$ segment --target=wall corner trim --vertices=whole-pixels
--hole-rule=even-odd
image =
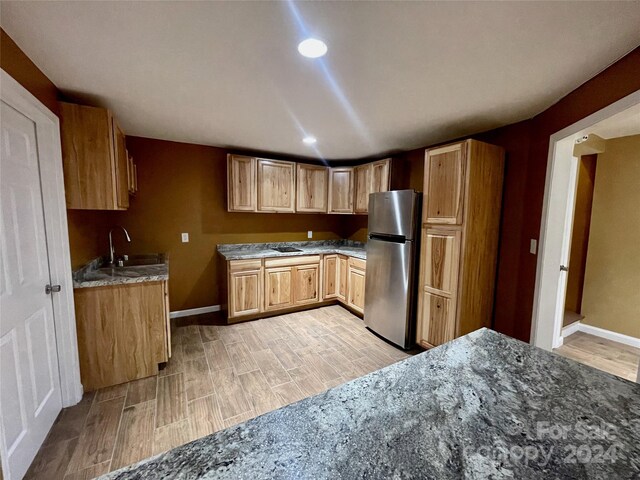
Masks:
[[[170,312],[170,318],[177,318],[208,313],[216,312],[221,310],[221,305],[213,305],[211,306],[201,307],[197,308],[182,310],[174,311]]]
[[[596,336],[627,345],[637,348],[640,348],[640,338],[618,333],[582,323],[581,321],[577,321],[562,329],[562,339],[563,339],[578,331]]]

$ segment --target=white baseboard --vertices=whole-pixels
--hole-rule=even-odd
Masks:
[[[580,321],[577,321],[562,329],[562,337],[563,339],[578,331],[596,336],[620,343],[631,346],[636,348],[640,348],[640,338],[629,336],[597,327],[585,324]]]
[[[177,318],[208,313],[216,312],[221,310],[221,305],[211,305],[213,306],[202,307],[184,310],[170,312],[170,318]]]

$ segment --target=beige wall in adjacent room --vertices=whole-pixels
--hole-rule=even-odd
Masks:
[[[598,155],[591,222],[582,306],[583,323],[615,332],[640,338],[640,135],[607,140],[605,152]]]

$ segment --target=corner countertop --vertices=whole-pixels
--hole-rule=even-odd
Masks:
[[[326,240],[322,241],[292,242],[264,243],[236,244],[221,244],[217,246],[218,252],[227,260],[258,259],[265,258],[325,254],[341,254],[366,260],[366,251],[364,243],[347,240]],[[299,252],[279,252],[273,249],[279,247],[292,247],[302,250]]]
[[[640,471],[640,386],[483,328],[451,342],[325,392],[200,439],[105,476],[102,480],[171,478],[190,479],[275,479],[304,478],[322,479],[399,478],[476,479],[497,478],[638,478]]]
[[[167,254],[160,254],[162,258],[162,264],[154,265],[136,266],[105,268],[98,268],[104,261],[104,257],[99,257],[93,260],[81,268],[73,272],[73,285],[74,289],[136,283],[163,281],[168,280],[169,262]]]

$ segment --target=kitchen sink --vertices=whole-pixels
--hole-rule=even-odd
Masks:
[[[116,265],[110,265],[108,259],[105,258],[99,268],[126,268],[150,266],[157,266],[165,264],[165,255],[160,253],[161,254],[146,254],[130,255],[126,256],[126,259],[122,259],[116,260]]]
[[[288,247],[284,246],[286,247],[276,247],[271,249],[282,253],[287,253],[302,252],[302,250],[294,247]]]

